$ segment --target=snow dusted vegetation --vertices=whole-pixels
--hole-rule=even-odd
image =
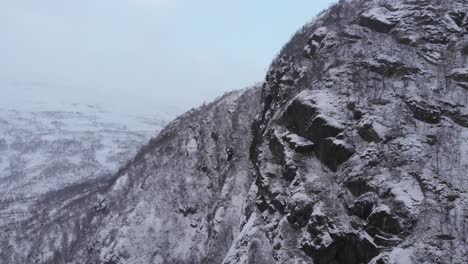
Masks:
[[[0,212],[3,216],[0,220],[1,225],[29,216],[35,201],[44,195],[52,191],[56,191],[89,180],[93,180],[103,177],[109,177],[135,155],[140,147],[157,134],[170,119],[169,114],[152,117],[148,115],[124,115],[108,110],[96,105],[72,104],[65,103],[52,105],[37,101],[26,102],[25,94],[21,94],[21,100],[9,101],[0,111],[0,189],[2,194]]]
[[[258,264],[280,263],[351,264],[468,263],[468,70],[468,4],[463,0],[356,0],[340,1],[297,32],[274,60],[263,83],[250,88],[226,94],[215,101],[177,117],[111,177],[76,179],[76,184],[52,188],[33,173],[27,182],[41,187],[44,195],[32,202],[35,210],[30,214],[0,226],[0,260],[6,263],[195,263]],[[72,124],[62,121],[58,124],[44,123],[44,129],[66,130]],[[76,164],[78,159],[60,155],[61,164]],[[4,187],[19,190],[30,185],[7,182]],[[23,144],[25,160],[37,144]],[[107,164],[115,159],[95,154],[94,159]],[[113,125],[99,120],[97,130]],[[75,123],[89,124],[74,115]],[[110,148],[112,153],[121,153],[121,148]],[[106,132],[102,146],[109,146]],[[36,142],[48,141],[39,137]]]
[[[0,170],[2,180],[0,184],[2,190],[6,190],[7,194],[20,192],[34,194],[46,192],[80,180],[114,172],[129,159],[136,154],[137,150],[161,129],[167,121],[160,120],[143,117],[132,117],[112,116],[112,113],[102,111],[94,106],[89,106],[89,112],[69,106],[64,106],[66,110],[27,112],[0,109],[0,137],[2,155]],[[52,176],[51,180],[44,179]]]

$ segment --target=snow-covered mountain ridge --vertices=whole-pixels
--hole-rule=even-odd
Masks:
[[[62,193],[58,192],[38,205],[43,213],[3,230],[1,259],[8,263],[241,263],[348,264],[467,263],[468,223],[468,90],[467,59],[468,5],[465,1],[411,0],[356,0],[339,2],[298,31],[273,62],[262,86],[227,94],[214,102],[177,118],[146,146],[111,179],[82,185]]]

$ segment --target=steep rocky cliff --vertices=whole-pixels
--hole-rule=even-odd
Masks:
[[[184,115],[172,123],[109,182],[99,183],[55,196],[63,207],[37,217],[39,225],[34,228],[25,223],[19,234],[3,232],[1,257],[8,263],[177,263],[315,263],[319,264],[398,263],[467,263],[468,223],[468,176],[468,66],[465,59],[468,54],[468,4],[463,1],[395,0],[343,1],[327,10],[296,33],[272,64],[261,88],[254,88],[225,95],[216,102]]]
[[[247,263],[254,258],[254,263],[467,263],[467,210],[468,122],[465,43],[467,4],[462,1],[343,1],[325,12],[296,34],[274,62],[266,78],[262,95],[263,110],[260,118],[255,124],[252,158],[256,174],[256,210],[251,216],[225,259],[225,263]]]

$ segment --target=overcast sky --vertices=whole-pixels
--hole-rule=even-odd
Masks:
[[[5,104],[8,97],[21,96],[25,93],[34,93],[36,98],[50,103],[62,100],[91,103],[109,102],[134,111],[147,111],[164,106],[177,106],[184,110],[213,99],[225,91],[242,88],[262,80],[270,62],[295,31],[334,1],[328,0],[0,0],[0,88]]]

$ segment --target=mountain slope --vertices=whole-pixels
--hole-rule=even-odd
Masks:
[[[250,170],[248,153],[251,124],[260,107],[259,88],[229,93],[216,102],[185,114],[174,121],[146,146],[111,180],[101,180],[72,186],[66,190],[52,193],[37,205],[43,213],[34,216],[16,226],[11,226],[4,234],[2,248],[7,249],[1,255],[4,261],[13,261],[17,263],[40,262],[65,263],[117,263],[127,261],[132,263],[185,262],[221,262],[232,241],[239,231],[243,213],[244,200],[253,180]],[[24,231],[19,235],[15,233],[19,229]]]
[[[75,192],[55,195],[51,201],[61,200],[65,207],[37,217],[42,227],[23,226],[1,234],[5,245],[1,255],[5,262],[26,263],[37,260],[41,263],[315,263],[323,264],[396,263],[467,263],[468,206],[466,170],[468,166],[468,72],[466,39],[468,6],[464,1],[356,0],[343,1],[327,10],[296,33],[272,64],[261,89],[255,88],[229,94],[209,105],[184,115],[171,124],[110,181],[82,186]],[[38,234],[47,234],[47,239],[37,239]]]
[[[218,101],[179,118],[168,127],[139,154],[135,161],[122,171],[119,178],[108,194],[110,212],[100,220],[106,225],[99,225],[94,242],[98,245],[91,255],[97,262],[106,261],[137,263],[185,263],[189,262],[210,263],[219,263],[229,248],[232,241],[237,235],[242,221],[244,201],[253,180],[250,169],[248,153],[249,143],[248,137],[251,133],[251,124],[259,108],[258,88],[244,91],[227,94]]]

